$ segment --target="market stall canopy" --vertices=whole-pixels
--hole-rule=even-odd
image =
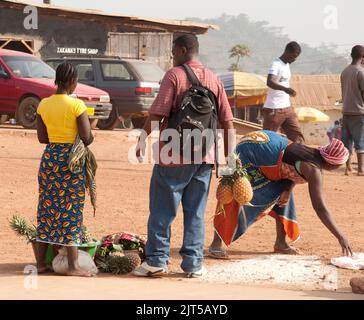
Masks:
[[[302,122],[326,122],[330,120],[330,117],[324,113],[317,109],[310,107],[300,107],[295,109],[296,112],[298,117],[298,120]]]
[[[268,88],[266,84],[266,77],[259,75],[250,73],[240,72],[235,71],[233,72],[222,73],[218,75],[222,81],[224,85],[225,90],[229,99],[230,104],[237,107],[244,107],[246,106],[263,104],[265,101]]]

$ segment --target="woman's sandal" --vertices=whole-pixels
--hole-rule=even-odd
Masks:
[[[300,254],[300,250],[296,248],[292,247],[289,246],[289,247],[282,249],[283,248],[274,247],[274,253],[290,255],[298,255]]]
[[[229,258],[228,254],[225,250],[221,248],[217,249],[218,248],[211,248],[211,246],[208,250],[208,256],[215,259],[228,260]]]

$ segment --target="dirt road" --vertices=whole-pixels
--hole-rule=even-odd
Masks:
[[[0,297],[11,297],[28,298],[27,292],[23,290],[17,291],[24,278],[22,271],[25,265],[35,262],[31,248],[8,228],[7,220],[14,214],[22,215],[35,223],[37,199],[37,172],[43,148],[37,141],[35,131],[23,130],[0,126],[0,180],[1,184],[0,203],[0,253]],[[97,174],[98,194],[98,210],[94,219],[89,201],[87,202],[84,214],[85,223],[95,237],[120,231],[130,231],[145,235],[148,215],[148,191],[152,165],[133,165],[128,162],[127,153],[131,144],[128,140],[127,131],[119,130],[110,132],[95,131],[96,138],[92,148],[98,160],[99,169]],[[66,279],[62,277],[40,277],[41,288],[46,288],[49,297],[65,298],[82,294],[82,298],[102,297],[103,285],[107,291],[115,283],[120,283],[120,287],[141,288],[148,282],[145,298],[152,292],[154,298],[183,298],[184,296],[194,298],[230,298],[234,295],[241,298],[267,297],[277,289],[272,289],[263,294],[256,288],[247,291],[244,286],[202,284],[176,278],[153,281],[128,277],[112,278],[103,275],[88,282],[83,279]],[[355,176],[345,177],[342,170],[334,173],[324,173],[324,185],[327,202],[339,225],[347,235],[355,252],[364,252],[363,228],[364,222],[364,198],[362,194],[364,187],[364,178]],[[342,255],[339,244],[320,222],[312,209],[306,186],[297,186],[295,193],[298,217],[302,233],[301,239],[295,244],[305,255],[318,255],[325,261],[332,257]],[[230,254],[233,259],[245,259],[272,252],[275,235],[275,224],[272,218],[267,217],[254,225],[245,235],[231,246]],[[182,241],[182,215],[178,214],[172,229],[171,271],[179,272],[180,259],[178,251]],[[213,237],[212,218],[216,202],[214,196],[217,180],[213,178],[206,217],[206,248]],[[354,276],[364,276],[364,271],[339,270],[339,292],[350,292],[349,279]],[[307,292],[296,292],[298,298],[312,297],[321,298],[335,297],[331,293]],[[136,297],[132,291],[119,289],[105,296],[111,298]],[[193,294],[195,284],[204,289],[205,295],[198,297]],[[70,293],[69,288],[73,284],[81,284],[80,289]],[[206,259],[206,266],[223,262]],[[34,297],[44,297],[44,290],[38,290]],[[286,293],[286,297],[293,297],[292,293]]]

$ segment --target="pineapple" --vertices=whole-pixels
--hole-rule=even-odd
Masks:
[[[87,243],[92,242],[92,238],[90,233],[85,225],[82,225],[81,230],[81,239],[82,243]]]
[[[108,270],[115,274],[124,274],[128,273],[132,271],[132,265],[129,258],[124,255],[123,253],[119,252],[112,252],[114,253],[110,253],[106,260],[106,265],[108,266]]]
[[[138,253],[127,253],[124,255],[128,258],[131,265],[132,270],[133,270],[139,266],[141,265],[141,259]]]
[[[234,199],[241,205],[246,204],[252,200],[253,196],[253,191],[250,182],[247,177],[247,172],[243,167],[240,159],[238,154],[233,154],[233,158],[236,162],[236,166],[234,171],[231,175],[225,176],[221,179],[216,193],[217,200],[219,201],[220,209],[216,211],[219,213],[224,211],[223,206],[229,203]]]
[[[248,203],[252,200],[253,196],[253,191],[251,185],[249,181],[246,177],[242,176],[236,179],[233,185],[233,196],[236,201],[241,205],[247,204]]]
[[[21,236],[25,237],[27,239],[28,243],[35,243],[36,239],[36,235],[37,231],[36,230],[36,226],[34,225],[29,226],[26,221],[25,219],[20,216],[14,215],[9,222],[11,229],[12,229]]]
[[[129,253],[125,254],[119,251],[111,252],[105,259],[96,259],[97,267],[103,272],[110,272],[116,274],[126,274],[131,272],[137,267],[141,264],[141,259],[138,253]]]
[[[222,205],[229,204],[233,199],[233,189],[228,178],[222,178],[218,186],[216,193],[216,197],[220,204]]]

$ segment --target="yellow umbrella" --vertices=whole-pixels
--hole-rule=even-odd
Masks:
[[[236,107],[244,107],[246,106],[263,104],[265,101],[268,88],[266,84],[266,77],[255,74],[233,71],[235,72],[228,72],[219,74],[219,76],[222,81],[229,100],[230,104]]]
[[[310,107],[300,107],[295,109],[297,115],[300,122],[326,122],[330,120],[330,117],[324,113],[317,109]]]

